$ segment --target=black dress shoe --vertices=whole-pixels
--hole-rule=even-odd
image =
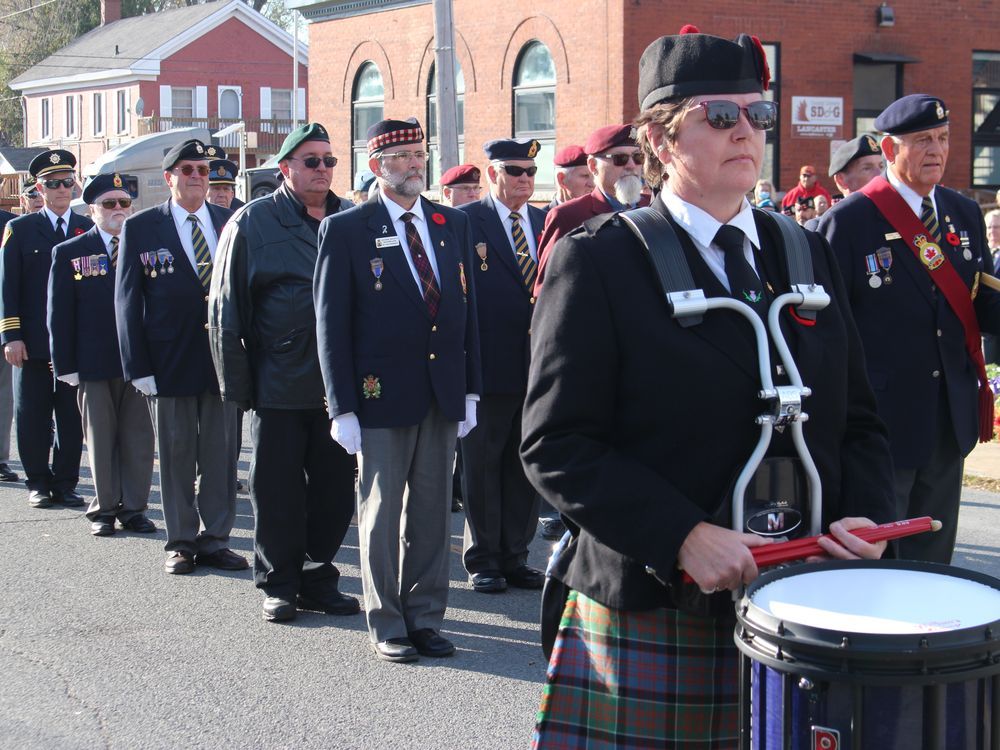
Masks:
[[[393,662],[409,662],[416,661],[419,655],[417,650],[409,639],[405,638],[393,638],[376,643],[372,643],[372,647],[377,657],[382,660]]]
[[[207,566],[225,570],[242,570],[247,569],[249,565],[246,559],[227,548],[223,548],[207,554],[198,554],[195,558],[195,562],[199,565]]]
[[[297,609],[294,603],[284,598],[273,596],[267,596],[263,603],[262,611],[263,619],[270,622],[280,622],[294,620],[297,614]]]
[[[0,481],[15,482],[19,480],[19,475],[9,467],[9,465],[5,463],[0,463]]]
[[[561,518],[540,518],[541,527],[540,534],[543,539],[551,541],[558,541],[565,533],[567,529]]]
[[[124,521],[119,521],[121,528],[125,530],[137,533],[152,533],[156,532],[157,528],[154,523],[142,513],[130,517]]]
[[[67,507],[80,507],[86,504],[86,499],[74,490],[68,490],[60,492],[53,491],[51,494],[53,502],[61,504]]]
[[[91,534],[95,536],[112,536],[115,532],[114,519],[103,518],[99,518],[91,522]]]
[[[246,492],[246,485],[242,479],[237,479],[236,488],[236,492],[241,493]]]
[[[430,628],[408,632],[408,637],[420,655],[430,657],[445,657],[453,655],[455,651],[455,647],[453,643]]]
[[[164,566],[165,571],[170,574],[180,575],[192,573],[195,569],[194,557],[190,552],[177,550],[168,553]]]
[[[306,610],[321,612],[332,615],[353,615],[360,612],[360,605],[357,599],[335,590],[321,595],[299,594],[297,601],[299,607]]]
[[[497,593],[505,591],[507,587],[507,582],[503,575],[492,571],[490,572],[478,573],[471,575],[471,581],[474,591],[482,593]]]
[[[452,496],[451,511],[452,513],[461,512],[463,509],[463,503],[461,497],[457,496]]]
[[[542,589],[545,579],[543,571],[523,565],[505,573],[505,577],[510,585],[518,588],[531,589]]]
[[[33,508],[47,508],[52,507],[53,503],[51,494],[47,491],[37,490],[31,490],[29,493],[29,505]]]

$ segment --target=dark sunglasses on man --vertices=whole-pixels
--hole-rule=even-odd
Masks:
[[[705,112],[708,124],[713,128],[722,130],[734,128],[739,120],[740,113],[745,112],[750,125],[756,130],[769,130],[777,124],[777,106],[775,102],[763,100],[751,103],[744,108],[735,102],[727,100],[712,100],[701,102],[690,109],[702,108]]]
[[[116,205],[122,208],[129,208],[132,204],[132,198],[118,198],[116,199],[106,199],[101,201],[100,204],[103,208],[109,210],[114,209]]]
[[[23,194],[28,199],[34,200],[40,196],[36,189],[31,191]]]
[[[317,169],[321,163],[327,168],[330,169],[334,168],[338,162],[336,157],[329,155],[321,158],[317,156],[310,156],[302,158],[289,156],[288,158],[302,162],[305,167],[311,169]]]
[[[616,153],[599,155],[598,158],[610,161],[615,167],[623,167],[627,165],[630,158],[635,165],[641,166],[644,162],[644,157],[641,152],[636,151],[631,153]]]
[[[504,164],[502,167],[506,174],[512,177],[519,177],[526,174],[530,177],[534,177],[537,172],[538,168],[537,166],[525,167]]]
[[[203,177],[209,175],[210,170],[207,165],[196,165],[186,164],[182,166],[174,167],[173,171],[178,171],[185,176],[191,176],[196,170],[198,175]]]
[[[71,177],[59,179],[46,179],[43,183],[47,189],[54,190],[60,187],[71,188],[76,184],[75,178]]]

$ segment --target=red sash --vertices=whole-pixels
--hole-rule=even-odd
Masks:
[[[936,253],[923,240],[933,240],[925,226],[884,176],[877,176],[859,191],[869,198],[902,238],[929,274],[962,324],[967,352],[978,370],[979,384],[979,440],[986,443],[993,438],[994,398],[987,379],[978,323],[969,290],[939,246]]]

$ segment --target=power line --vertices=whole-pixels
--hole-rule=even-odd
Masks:
[[[0,20],[4,20],[12,17],[18,15],[32,11],[57,1],[58,0],[45,0],[37,5],[9,13],[0,17]]]

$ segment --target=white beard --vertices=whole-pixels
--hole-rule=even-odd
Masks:
[[[614,186],[615,196],[618,201],[626,205],[632,205],[637,204],[640,199],[643,185],[641,178],[636,175],[624,175],[616,181]]]

